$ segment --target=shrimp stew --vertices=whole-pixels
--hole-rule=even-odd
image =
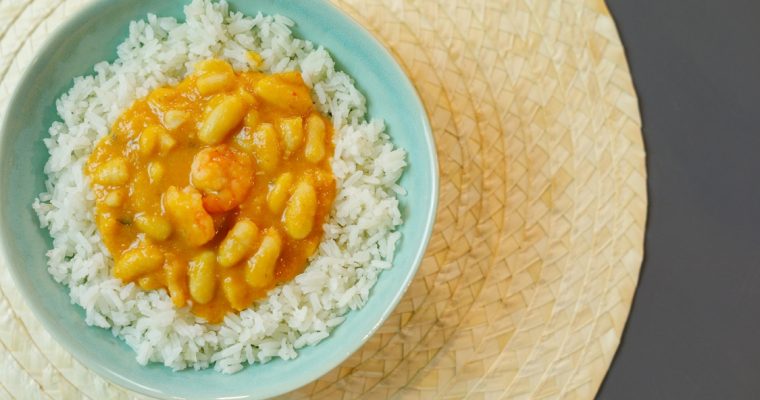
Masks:
[[[94,190],[96,223],[105,244],[115,261],[113,274],[125,284],[134,282],[145,290],[166,290],[176,307],[191,306],[192,312],[212,323],[220,322],[228,312],[245,309],[279,283],[291,280],[304,269],[310,256],[315,252],[323,235],[322,226],[329,216],[336,188],[329,160],[333,151],[331,122],[314,108],[309,90],[297,71],[269,75],[257,72],[236,73],[226,61],[210,59],[198,64],[194,73],[175,86],[158,88],[136,102],[117,119],[109,134],[98,143],[84,168]]]

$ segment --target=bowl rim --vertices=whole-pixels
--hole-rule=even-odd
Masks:
[[[295,376],[288,380],[275,395],[281,395],[299,388],[317,379],[339,365],[364,345],[369,338],[374,335],[394,310],[407,291],[418,270],[429,244],[436,218],[439,199],[439,166],[435,142],[429,118],[429,113],[421,99],[418,91],[410,79],[407,69],[401,64],[396,56],[382,41],[355,19],[353,15],[341,9],[328,0],[310,0],[328,8],[363,35],[360,40],[372,42],[387,57],[392,61],[392,66],[398,69],[403,78],[399,83],[410,91],[412,104],[419,109],[422,129],[420,133],[424,135],[427,148],[423,149],[431,156],[427,167],[431,172],[431,197],[420,244],[413,256],[410,268],[390,302],[386,305],[378,320],[356,344],[345,350],[345,355],[334,364],[324,363],[309,369],[306,373]],[[4,231],[0,229],[0,261],[10,273],[15,286],[22,296],[32,313],[53,339],[86,368],[107,380],[124,388],[146,395],[169,399],[179,398],[163,391],[153,390],[114,371],[85,352],[80,352],[68,337],[58,333],[53,320],[46,317],[45,307],[40,300],[30,294],[24,286],[16,284],[20,281],[20,274],[10,261],[10,248],[4,237]],[[40,56],[51,52],[56,44],[56,38],[75,28],[80,20],[84,18],[94,17],[111,2],[107,0],[94,0],[82,6],[82,8],[70,15],[44,39],[43,43],[34,53],[28,66],[19,78],[5,108],[0,127],[0,151],[6,144],[7,132],[10,128],[10,120],[8,112],[21,94],[21,90],[25,83],[29,81],[35,69],[42,61]],[[250,399],[257,398],[256,394],[247,394],[235,399]]]

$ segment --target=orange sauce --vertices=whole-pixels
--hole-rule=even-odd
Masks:
[[[227,313],[246,308],[276,285],[291,280],[302,271],[323,237],[322,226],[329,216],[336,190],[329,159],[333,152],[332,137],[333,129],[328,119],[315,110],[307,88],[297,72],[269,75],[256,72],[235,73],[226,61],[208,60],[198,65],[195,72],[173,87],[158,88],[133,104],[117,119],[108,135],[97,144],[85,167],[95,194],[95,220],[102,238],[115,261],[114,274],[126,283],[134,281],[145,290],[166,290],[177,307],[190,305],[193,313],[213,323],[220,322]],[[242,258],[229,267],[213,262],[213,295],[209,301],[197,301],[193,291],[195,257],[210,250],[221,261],[220,244],[236,224],[246,218],[257,227],[256,237],[245,244]],[[295,202],[293,192],[299,182],[308,182],[316,194],[316,208],[312,214],[305,212],[304,222],[295,222],[300,230],[312,218],[313,226],[305,237],[294,237],[286,227],[285,211],[269,207],[268,198],[278,178],[287,172],[293,175],[292,183],[287,191],[285,209]],[[271,277],[265,285],[252,286],[246,282],[246,273],[266,233],[274,230],[283,242]],[[251,149],[262,144],[255,131],[275,128],[276,166],[264,166],[261,153]],[[169,190],[186,191],[201,195],[203,207],[171,209],[166,196]],[[309,122],[319,126],[317,118],[324,124],[324,135],[310,136]],[[211,129],[213,118],[229,119],[229,129]],[[287,137],[287,118],[295,130],[302,130],[300,141]],[[325,155],[318,160],[306,153],[315,146],[323,146]],[[144,259],[134,249],[149,248],[155,256]],[[233,106],[229,112],[217,107],[226,100]],[[212,158],[199,156],[205,150]],[[301,203],[293,205],[295,214]]]

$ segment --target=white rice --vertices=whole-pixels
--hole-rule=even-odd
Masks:
[[[70,288],[71,301],[85,308],[87,324],[109,329],[134,349],[138,363],[159,362],[176,370],[192,367],[199,370],[213,364],[218,372],[235,373],[247,363],[265,362],[275,357],[292,360],[302,346],[319,344],[344,318],[345,312],[363,307],[380,272],[390,266],[400,234],[394,229],[403,222],[395,192],[404,192],[396,183],[406,165],[404,149],[394,149],[380,119],[367,122],[365,100],[345,73],[336,70],[332,59],[325,49],[291,35],[292,22],[285,17],[258,15],[253,18],[229,12],[227,3],[196,0],[185,7],[186,23],[150,15],[129,25],[129,36],[118,48],[118,60],[96,64],[94,75],[75,78],[73,87],[56,102],[60,121],[50,126],[50,137],[44,141],[51,155],[44,169],[48,177],[45,190],[33,204],[43,227],[49,230],[54,242],[48,254],[50,275]],[[106,134],[118,115],[134,101],[158,86],[178,83],[197,61],[216,56],[230,61],[237,70],[249,69],[246,51],[257,51],[265,59],[261,70],[272,72],[300,69],[320,110],[330,115],[336,128],[333,168],[339,189],[323,240],[306,270],[291,282],[273,289],[266,298],[238,315],[228,315],[220,325],[208,324],[185,309],[175,309],[165,291],[142,291],[133,284],[125,285],[111,276],[112,261],[94,224],[94,197],[82,169],[97,140]]]

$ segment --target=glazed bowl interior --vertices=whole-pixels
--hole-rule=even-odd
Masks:
[[[45,252],[52,247],[51,237],[39,225],[31,204],[45,186],[43,167],[48,157],[43,141],[52,122],[57,120],[54,101],[70,88],[74,77],[93,73],[93,66],[99,61],[116,59],[116,46],[127,36],[129,21],[144,18],[149,13],[182,19],[183,2],[143,0],[115,1],[98,0],[92,3],[58,29],[38,52],[22,78],[6,113],[0,139],[0,261],[9,268],[26,302],[51,335],[87,367],[116,383],[141,393],[164,398],[264,398],[293,390],[328,372],[361,346],[393,310],[415,274],[430,236],[437,204],[438,174],[434,144],[425,112],[411,83],[389,53],[361,27],[325,0],[231,0],[230,9],[254,16],[257,12],[285,15],[295,21],[294,35],[324,46],[334,57],[338,66],[354,78],[357,86],[367,97],[370,117],[384,118],[392,142],[408,150],[408,166],[400,182],[409,192],[400,198],[405,223],[400,229],[403,235],[392,268],[382,273],[365,307],[349,313],[347,320],[332,332],[331,336],[316,346],[300,349],[298,358],[288,361],[276,359],[266,364],[249,366],[237,374],[223,375],[211,369],[174,372],[159,364],[138,365],[133,350],[109,331],[85,325],[83,309],[70,303],[67,288],[55,282],[47,272]]]

